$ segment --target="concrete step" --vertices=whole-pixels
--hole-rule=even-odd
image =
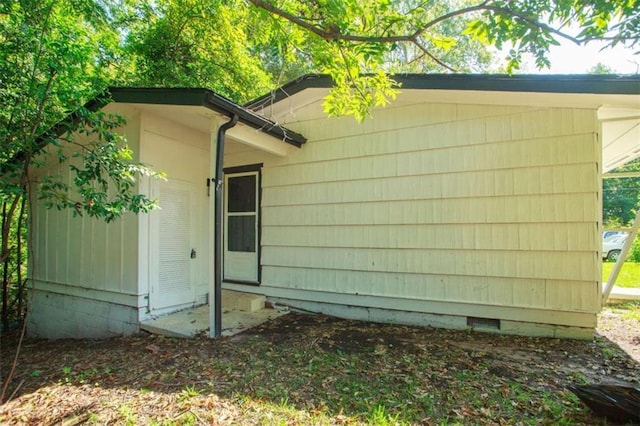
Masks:
[[[640,288],[626,288],[622,287],[614,286],[606,303],[616,304],[614,303],[623,303],[631,301],[635,301],[640,300]],[[606,286],[607,283],[603,283],[603,287]]]
[[[222,307],[223,311],[236,310],[247,312],[255,312],[265,308],[266,297],[262,295],[259,295],[222,289]]]

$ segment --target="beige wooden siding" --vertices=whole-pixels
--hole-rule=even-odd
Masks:
[[[599,307],[599,270],[598,266],[600,203],[598,198],[600,150],[595,110],[553,108],[503,107],[484,105],[418,104],[380,110],[360,126],[352,118],[328,119],[323,116],[318,102],[295,112],[286,125],[311,139],[301,150],[283,159],[264,159],[262,209],[262,248],[263,282],[264,286],[378,296],[472,303],[494,305],[554,310],[595,312]],[[256,151],[229,152],[225,161],[236,165],[255,161]]]
[[[86,217],[74,217],[71,210],[60,211],[53,209],[46,209],[41,201],[36,200],[33,212],[34,228],[34,248],[31,266],[36,283],[39,288],[75,295],[85,295],[84,289],[99,290],[93,296],[109,302],[111,298],[110,294],[118,293],[132,295],[137,295],[138,254],[137,219],[134,215],[126,215],[120,219],[108,224],[103,221]],[[137,153],[139,145],[139,116],[133,111],[127,109],[127,113],[131,114],[124,132],[130,147]],[[64,181],[71,185],[73,177],[66,165],[34,170],[35,175],[46,174],[61,176]],[[110,106],[109,112],[116,111]],[[130,300],[135,304],[135,299],[123,299]]]
[[[34,279],[45,283],[128,294],[133,295],[137,294],[137,227],[136,218],[131,215],[108,224],[102,221],[85,217],[72,217],[71,211],[46,210],[40,205],[35,212],[36,232],[47,230],[34,236],[35,241],[33,263]],[[69,288],[69,294],[75,295],[77,291]]]

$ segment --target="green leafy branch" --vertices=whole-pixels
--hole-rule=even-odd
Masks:
[[[127,145],[124,137],[116,132],[125,122],[122,116],[84,110],[77,132],[68,133],[51,143],[57,147],[55,154],[59,163],[67,163],[72,174],[71,185],[63,181],[59,175],[41,177],[39,184],[39,197],[48,208],[60,209],[71,208],[74,216],[80,216],[84,214],[110,222],[118,218],[127,212],[140,213],[147,212],[156,207],[157,202],[136,191],[138,179],[144,177],[164,179],[164,175],[156,172],[144,164],[134,161],[132,150]]]
[[[411,63],[415,61],[428,61],[449,72],[457,72],[448,53],[460,45],[467,45],[471,41],[500,48],[511,46],[507,60],[507,71],[511,73],[518,69],[525,54],[532,54],[539,69],[551,66],[547,57],[549,49],[563,39],[580,45],[595,40],[609,41],[610,46],[620,43],[633,47],[639,45],[640,10],[637,0],[562,0],[542,1],[520,0],[486,0],[476,3],[464,0],[447,2],[442,1],[376,0],[365,2],[357,0],[326,0],[313,2],[304,0],[249,0],[250,4],[283,27],[285,22],[307,34],[307,38],[300,39],[316,63],[332,76],[337,86],[326,100],[325,109],[331,115],[346,113],[353,114],[359,119],[368,114],[367,109],[379,102],[373,92],[394,94],[388,88],[389,82],[367,76],[389,69],[389,58],[399,58]],[[462,30],[452,30],[451,23],[465,23]],[[407,57],[409,52],[418,52],[414,58]],[[573,26],[578,25],[577,34],[572,34]]]

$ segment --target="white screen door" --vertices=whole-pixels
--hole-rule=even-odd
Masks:
[[[195,185],[192,183],[173,180],[160,183],[158,201],[161,209],[155,212],[156,219],[152,225],[152,234],[156,234],[152,240],[152,250],[155,250],[155,258],[156,262],[152,262],[152,278],[150,300],[151,310],[159,310],[195,302],[194,269],[194,262],[191,257],[194,221],[193,216],[195,197]],[[153,239],[158,242],[153,244]]]
[[[259,172],[252,171],[225,175],[224,198],[225,211],[224,230],[224,280],[252,283],[258,283],[258,253],[259,245],[258,241],[259,205]]]

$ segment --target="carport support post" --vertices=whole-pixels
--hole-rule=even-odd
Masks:
[[[216,154],[212,159],[212,183],[215,193],[213,202],[214,220],[214,226],[212,227],[213,251],[213,277],[210,276],[209,308],[210,338],[221,338],[222,324],[222,308],[221,304],[222,276],[222,249],[223,227],[223,200],[222,196],[223,170],[224,151],[226,131],[236,125],[238,120],[238,116],[234,114],[228,121],[220,125],[216,120],[212,120],[211,139],[211,152]]]
[[[621,252],[607,281],[607,284],[603,291],[602,302],[603,306],[606,303],[614,286],[620,271],[628,253],[636,237],[638,229],[640,216],[640,210],[639,208],[629,234],[622,248]]]

